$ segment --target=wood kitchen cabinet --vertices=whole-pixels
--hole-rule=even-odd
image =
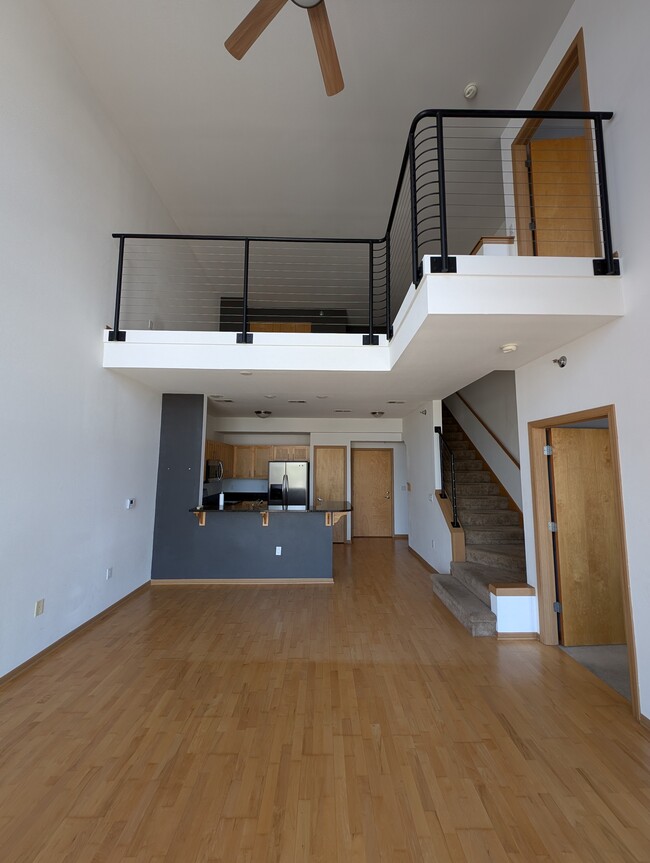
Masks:
[[[233,446],[229,444],[219,441],[207,439],[205,443],[205,461],[221,460],[223,464],[224,469],[223,478],[229,478],[233,477]]]
[[[235,445],[233,448],[234,452],[233,467],[233,476],[237,478],[253,478],[255,475],[254,471],[255,465],[255,447],[251,446],[243,446]]]
[[[254,446],[254,478],[268,478],[268,462],[273,460],[273,446]]]
[[[277,445],[273,447],[273,460],[280,461],[309,461],[309,446],[303,445]]]

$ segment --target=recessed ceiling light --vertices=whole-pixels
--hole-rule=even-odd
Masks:
[[[518,343],[506,343],[500,346],[501,352],[505,354],[517,351]]]
[[[245,371],[240,371],[240,374],[246,376],[250,376],[254,373],[253,372],[248,370],[243,370]]]
[[[405,402],[404,401],[396,400],[390,400],[386,403],[389,404],[394,405],[398,405],[405,404]]]
[[[350,413],[351,411],[352,410],[342,409],[337,409],[336,408],[335,413]]]
[[[306,404],[306,401],[304,400],[288,400],[288,403],[291,404]]]
[[[264,419],[270,417],[272,412],[267,410],[256,410],[255,413],[256,417]]]
[[[225,397],[222,395],[216,394],[218,395],[213,395],[209,396],[209,398],[217,400],[222,399]]]
[[[326,395],[317,395],[316,398],[319,399],[326,399],[329,397]]]
[[[267,399],[275,399],[276,397],[276,395],[272,394],[268,394],[264,396]]]
[[[383,416],[384,415],[384,411],[372,411],[371,414],[373,417],[378,418]]]
[[[231,399],[222,398],[222,399],[217,400],[219,404],[232,403],[233,403],[233,400]]]

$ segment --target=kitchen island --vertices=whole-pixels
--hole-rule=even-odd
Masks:
[[[223,509],[212,507],[197,507],[175,515],[175,524],[160,532],[155,548],[152,570],[152,581],[170,583],[218,583],[271,584],[332,583],[332,526],[341,517],[352,510],[348,501],[326,501],[304,510],[296,511],[269,506],[266,501],[242,501],[224,505]]]

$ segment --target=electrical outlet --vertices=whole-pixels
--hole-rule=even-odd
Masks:
[[[282,552],[282,547],[280,546],[276,546],[275,548],[275,552],[276,556],[281,556]]]
[[[106,572],[105,576],[107,581],[111,579],[113,575],[113,568],[109,566],[106,570]]]
[[[34,613],[34,617],[41,616],[44,612],[44,602],[45,602],[44,598],[40,598],[42,599],[37,600],[35,604]]]

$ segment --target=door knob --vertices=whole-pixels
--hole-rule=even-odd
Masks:
[[[391,498],[391,494],[390,492],[386,492],[385,497],[385,499],[389,499]]]

